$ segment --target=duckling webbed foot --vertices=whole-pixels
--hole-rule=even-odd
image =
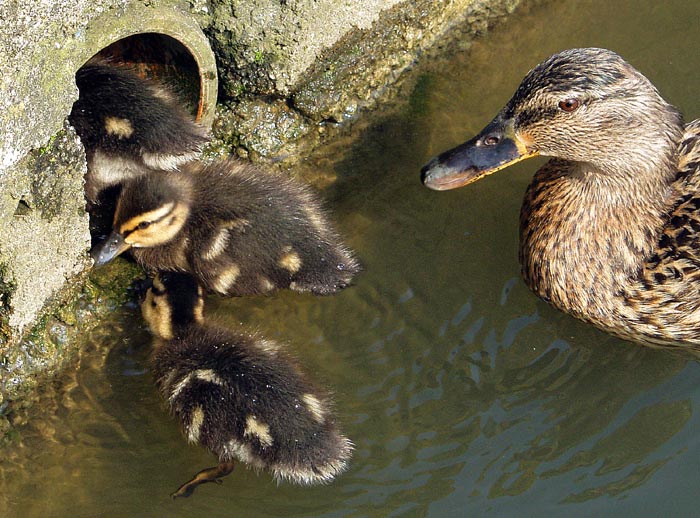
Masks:
[[[197,486],[205,483],[212,482],[218,484],[222,484],[221,478],[231,473],[234,468],[234,462],[222,462],[217,466],[211,467],[200,471],[190,480],[180,486],[171,496],[174,499],[181,497],[188,497],[192,495]]]

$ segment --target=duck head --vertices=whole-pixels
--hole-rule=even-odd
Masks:
[[[155,172],[125,182],[119,197],[114,217],[113,230],[109,236],[91,252],[96,267],[105,264],[130,248],[153,247],[165,244],[176,238],[189,216],[191,200],[191,185],[184,173],[177,172]]]
[[[422,170],[422,182],[433,190],[446,190],[463,186],[524,159],[540,155],[586,164],[587,169],[610,177],[636,175],[638,171],[668,169],[675,156],[682,129],[682,120],[678,112],[663,100],[653,85],[641,74],[614,52],[605,49],[586,48],[567,50],[552,56],[529,72],[505,107],[476,137],[432,159]]]

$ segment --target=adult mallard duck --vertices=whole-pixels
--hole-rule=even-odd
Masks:
[[[189,496],[201,483],[214,482],[233,471],[234,461],[240,461],[257,469],[266,468],[278,479],[301,484],[314,484],[330,482],[345,469],[353,448],[352,444],[338,429],[327,395],[312,382],[286,353],[282,345],[252,333],[235,331],[204,320],[202,291],[189,274],[161,272],[147,291],[142,306],[143,316],[156,339],[150,365],[157,385],[174,415],[179,419],[189,441],[201,444],[218,457],[219,465],[200,471],[174,493],[172,497]]]
[[[554,157],[535,173],[525,195],[520,221],[520,258],[525,282],[539,296],[564,311],[620,337],[649,344],[700,346],[700,119],[686,125],[678,111],[663,99],[649,80],[611,50],[588,48],[567,50],[552,56],[529,72],[507,105],[475,138],[434,158],[422,169],[423,184],[439,191],[465,185],[523,159],[538,155]]]

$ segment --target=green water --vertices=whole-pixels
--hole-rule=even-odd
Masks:
[[[414,73],[416,85],[400,112],[380,118],[310,158],[309,164],[340,180],[325,194],[338,225],[366,267],[355,286],[334,297],[322,298],[286,293],[269,298],[209,299],[207,312],[234,325],[241,323],[287,343],[309,373],[333,390],[342,427],[357,445],[350,470],[331,485],[311,488],[275,484],[268,474],[239,468],[219,486],[206,485],[189,500],[170,501],[168,494],[195,472],[215,462],[206,451],[186,444],[175,422],[166,414],[146,367],[149,339],[134,308],[125,308],[95,333],[76,373],[56,383],[35,419],[20,428],[21,437],[0,464],[0,514],[12,516],[286,516],[647,516],[696,514],[700,456],[700,364],[693,358],[650,350],[612,338],[549,307],[529,293],[520,280],[517,259],[517,224],[522,193],[538,163],[529,161],[463,189],[438,194],[420,186],[419,168],[433,155],[468,138],[493,117],[529,69],[551,53],[573,46],[603,46],[616,50],[646,74],[690,120],[700,115],[700,55],[694,47],[700,33],[696,2],[577,1],[523,9],[469,48],[441,61],[421,63]]]

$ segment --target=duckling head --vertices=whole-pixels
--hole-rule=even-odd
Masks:
[[[158,172],[139,177],[125,182],[117,203],[112,232],[107,239],[93,250],[92,255],[96,267],[105,264],[130,248],[143,248],[160,246],[176,238],[189,216],[191,199],[191,186],[186,175],[178,172]]]
[[[524,159],[539,155],[548,156],[579,163],[581,172],[601,173],[608,181],[623,178],[637,180],[646,172],[666,171],[666,182],[672,180],[674,162],[682,130],[681,115],[662,98],[651,82],[614,52],[597,48],[569,49],[553,55],[528,73],[506,106],[476,137],[434,158],[422,170],[422,181],[427,187],[437,190],[445,190],[463,186]]]
[[[152,333],[158,338],[166,340],[172,339],[179,330],[191,325],[203,323],[203,309],[204,303],[202,289],[191,275],[183,273],[169,272],[160,272],[153,280],[151,287],[147,291],[145,297],[141,304],[142,314]]]

